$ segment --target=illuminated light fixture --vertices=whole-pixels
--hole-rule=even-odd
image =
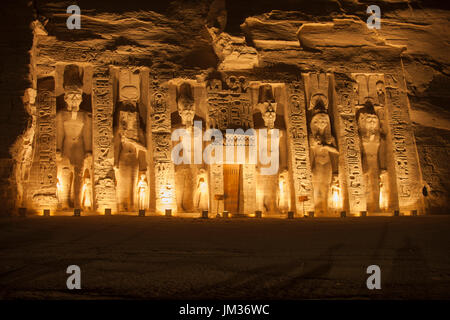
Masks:
[[[366,217],[367,215],[367,211],[360,211],[360,216],[362,217]]]
[[[340,216],[342,217],[340,218],[345,218],[346,216],[346,211],[341,211]]]
[[[208,210],[203,210],[202,213],[201,218],[204,219],[208,219]]]
[[[294,219],[294,212],[292,211],[288,211],[287,214],[287,218],[290,219]]]
[[[172,217],[172,209],[168,208],[170,209],[165,209],[165,216],[168,217]]]
[[[262,218],[262,211],[260,210],[256,210],[255,213],[255,218]]]
[[[229,212],[225,210],[225,212],[224,210],[222,216],[223,214],[223,218],[229,218]]]
[[[417,216],[417,210],[411,210],[411,215],[413,216]]]
[[[314,211],[308,211],[308,215],[307,216],[311,218],[315,217],[314,216]]]
[[[138,216],[141,217],[145,217],[145,209],[139,209]]]
[[[43,216],[48,217],[50,216],[50,209],[44,209],[43,212]]]
[[[27,212],[27,208],[24,208],[22,207],[18,209],[19,215],[21,217],[26,217]]]
[[[76,208],[74,210],[74,216],[78,216],[77,217],[81,216],[81,209],[77,208]]]
[[[400,215],[400,211],[399,210],[395,210],[394,212],[394,216],[399,216]]]
[[[104,215],[107,216],[111,216],[111,208],[105,208],[104,211]]]

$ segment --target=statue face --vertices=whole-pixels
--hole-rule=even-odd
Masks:
[[[136,114],[134,113],[124,111],[120,111],[119,120],[119,127],[122,131],[123,132],[128,132],[128,131],[132,133],[137,132],[137,121]]]
[[[263,112],[262,117],[266,126],[270,129],[273,129],[276,118],[276,111],[275,113],[276,107],[276,103],[266,102],[264,102],[264,106],[265,112]]]
[[[379,120],[377,116],[372,114],[367,114],[364,118],[364,124],[367,130],[371,131],[369,132],[377,131],[379,128]]]
[[[330,124],[330,121],[328,115],[324,113],[317,113],[313,118],[311,122],[311,127],[314,128],[318,129],[319,132],[323,132]]]
[[[377,82],[376,86],[377,94],[380,95],[384,94],[383,85],[383,83],[381,82]]]
[[[31,88],[29,88],[27,89],[27,93],[29,100],[29,104],[35,104],[36,97],[37,93],[35,89]]]
[[[75,111],[75,112],[79,110],[79,107],[82,101],[82,93],[80,92],[71,91],[66,93],[65,92],[64,99],[67,105],[67,110],[70,111]]]
[[[182,98],[178,101],[178,111],[182,119],[182,123],[185,125],[190,126],[193,124],[193,120],[195,115],[194,106],[194,101],[190,99]]]

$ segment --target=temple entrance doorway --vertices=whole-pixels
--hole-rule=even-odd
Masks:
[[[223,168],[224,180],[224,209],[232,214],[239,214],[239,191],[241,170],[241,166],[238,164],[225,164]]]

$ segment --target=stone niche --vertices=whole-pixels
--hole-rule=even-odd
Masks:
[[[130,54],[119,50],[101,50],[39,34],[34,39],[32,59],[33,86],[26,93],[24,103],[31,119],[29,127],[19,139],[15,153],[16,206],[39,212],[49,208],[54,215],[81,209],[86,213],[104,213],[105,209],[126,214],[146,210],[154,214],[163,214],[168,210],[179,216],[197,215],[207,209],[211,217],[227,211],[232,215],[254,215],[258,210],[265,216],[284,216],[291,210],[300,218],[314,212],[316,216],[340,216],[341,210],[357,217],[366,212],[373,215],[391,214],[398,209],[403,214],[424,213],[421,172],[409,112],[409,107],[401,69],[390,70],[384,67],[376,74],[363,64],[355,65],[354,72],[325,71],[303,56],[315,53],[297,52],[302,66],[288,71],[264,66],[221,70],[167,70],[167,66],[154,66],[145,54],[131,58]],[[344,61],[334,62],[335,69]]]

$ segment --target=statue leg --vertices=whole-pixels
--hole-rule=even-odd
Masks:
[[[378,170],[374,169],[371,169],[368,173],[367,175],[368,179],[368,192],[369,192],[367,196],[367,207],[369,212],[378,212],[380,211],[379,206],[379,197],[380,193],[379,180],[379,174]]]
[[[128,211],[129,209],[128,207],[129,189],[131,189],[131,171],[128,166],[124,163],[120,163],[119,166],[119,170],[117,187],[118,199],[119,211]]]
[[[62,165],[61,166],[60,173],[58,174],[60,181],[60,190],[58,190],[59,196],[59,200],[61,204],[62,209],[65,209],[69,208],[69,202],[71,190],[72,181],[71,176],[71,170],[69,166],[64,164]]]
[[[80,195],[82,186],[81,169],[82,168],[76,167],[75,167],[73,173],[74,171],[74,175],[73,177],[74,181],[73,186],[73,193],[74,208],[81,208],[81,204],[80,206],[81,200]]]
[[[138,172],[139,168],[137,163],[133,166],[131,170],[131,175],[130,179],[131,187],[129,190],[129,195],[128,200],[129,198],[128,206],[131,210],[135,210],[136,208],[135,204],[137,203],[137,192],[136,194],[138,179]]]

